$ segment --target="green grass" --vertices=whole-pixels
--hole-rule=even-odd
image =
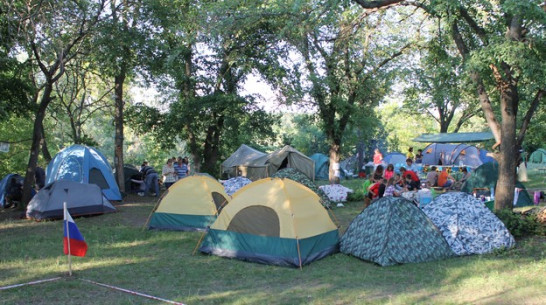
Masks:
[[[0,222],[0,287],[29,281],[62,276],[58,281],[0,291],[0,304],[158,304],[159,302],[101,287],[79,280],[87,279],[189,304],[448,304],[542,304],[546,299],[546,237],[536,237],[519,240],[516,248],[487,255],[462,257],[427,263],[382,267],[339,253],[305,266],[303,270],[263,265],[191,253],[202,235],[196,232],[150,231],[141,229],[155,203],[132,195],[118,208],[120,212],[96,217],[77,218],[76,222],[89,245],[88,255],[84,258],[72,257],[74,277],[67,277],[67,257],[62,254],[62,221],[36,222],[25,220],[4,220]],[[362,202],[350,202],[343,208],[335,208],[334,212],[343,232],[349,223],[361,210]]]

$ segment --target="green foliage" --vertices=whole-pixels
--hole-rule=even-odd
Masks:
[[[356,201],[361,202],[363,201],[365,196],[364,192],[362,188],[355,188],[352,193],[348,193],[347,200],[350,201]]]
[[[518,214],[509,209],[503,209],[501,210],[495,211],[496,216],[502,221],[513,236],[517,238],[527,236],[534,235],[538,233],[541,225],[537,222],[536,215],[530,215]]]
[[[0,152],[0,179],[10,173],[17,173],[21,175],[25,174],[26,166],[28,159],[28,154],[32,140],[33,122],[28,118],[21,118],[13,115],[5,120],[0,121],[0,142],[6,142],[10,143],[9,152],[6,153]],[[46,165],[42,164],[42,168]]]

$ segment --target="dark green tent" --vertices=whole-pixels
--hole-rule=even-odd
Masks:
[[[469,179],[462,185],[461,192],[472,193],[475,188],[487,188],[496,187],[496,183],[498,179],[498,164],[490,162],[491,163],[485,163],[480,166],[474,171]],[[516,207],[519,207],[533,205],[533,202],[531,198],[524,185],[519,182],[516,182],[516,187],[524,190],[520,191]]]
[[[528,162],[531,163],[535,164],[546,165],[546,149],[539,148],[530,155],[529,160]]]
[[[314,154],[309,157],[315,162],[315,179],[318,180],[327,180],[329,177],[329,157],[323,154],[319,153]]]
[[[405,263],[417,263],[448,258],[454,255],[448,244],[439,231],[421,210],[411,202],[401,197],[383,197],[372,204],[354,219],[341,239],[340,250],[344,253],[355,256],[361,259],[374,262],[382,266],[386,266]]]

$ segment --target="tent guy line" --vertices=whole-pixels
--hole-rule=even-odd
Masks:
[[[25,283],[11,285],[5,286],[0,287],[0,291],[2,290],[6,290],[10,289],[15,288],[32,285],[38,284],[42,283],[55,281],[61,279],[61,277],[57,277],[53,278],[47,279],[33,281]]]

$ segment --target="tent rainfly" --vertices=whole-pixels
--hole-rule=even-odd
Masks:
[[[250,148],[253,152],[245,148],[240,148],[241,152],[235,154],[223,163],[222,167],[223,171],[238,176],[243,176],[254,181],[264,178],[270,177],[282,168],[294,168],[298,170],[314,181],[315,177],[314,161],[291,146],[288,145],[280,149],[269,154],[264,154],[260,156],[260,152]],[[252,155],[259,156],[251,159]],[[232,160],[226,163],[230,159]],[[246,150],[247,154],[244,153]]]
[[[256,181],[245,186],[238,191],[210,228],[200,248],[200,252],[221,256],[260,263],[284,266],[300,267],[337,251],[338,239],[338,229],[331,219],[327,211],[320,203],[318,195],[308,188],[301,184],[289,179],[273,178],[267,178]]]
[[[199,174],[185,177],[179,180],[171,186],[163,196],[156,209],[152,215],[149,224],[150,229],[176,230],[185,231],[205,231],[216,219],[218,214],[225,205],[229,203],[230,197],[225,193],[224,188],[217,180],[206,174]]]
[[[407,263],[417,263],[448,258],[453,256],[453,252],[439,231],[420,209],[411,202],[401,197],[394,197],[390,196],[379,199],[359,214],[351,223],[342,237],[340,244],[340,252],[385,266]]]

